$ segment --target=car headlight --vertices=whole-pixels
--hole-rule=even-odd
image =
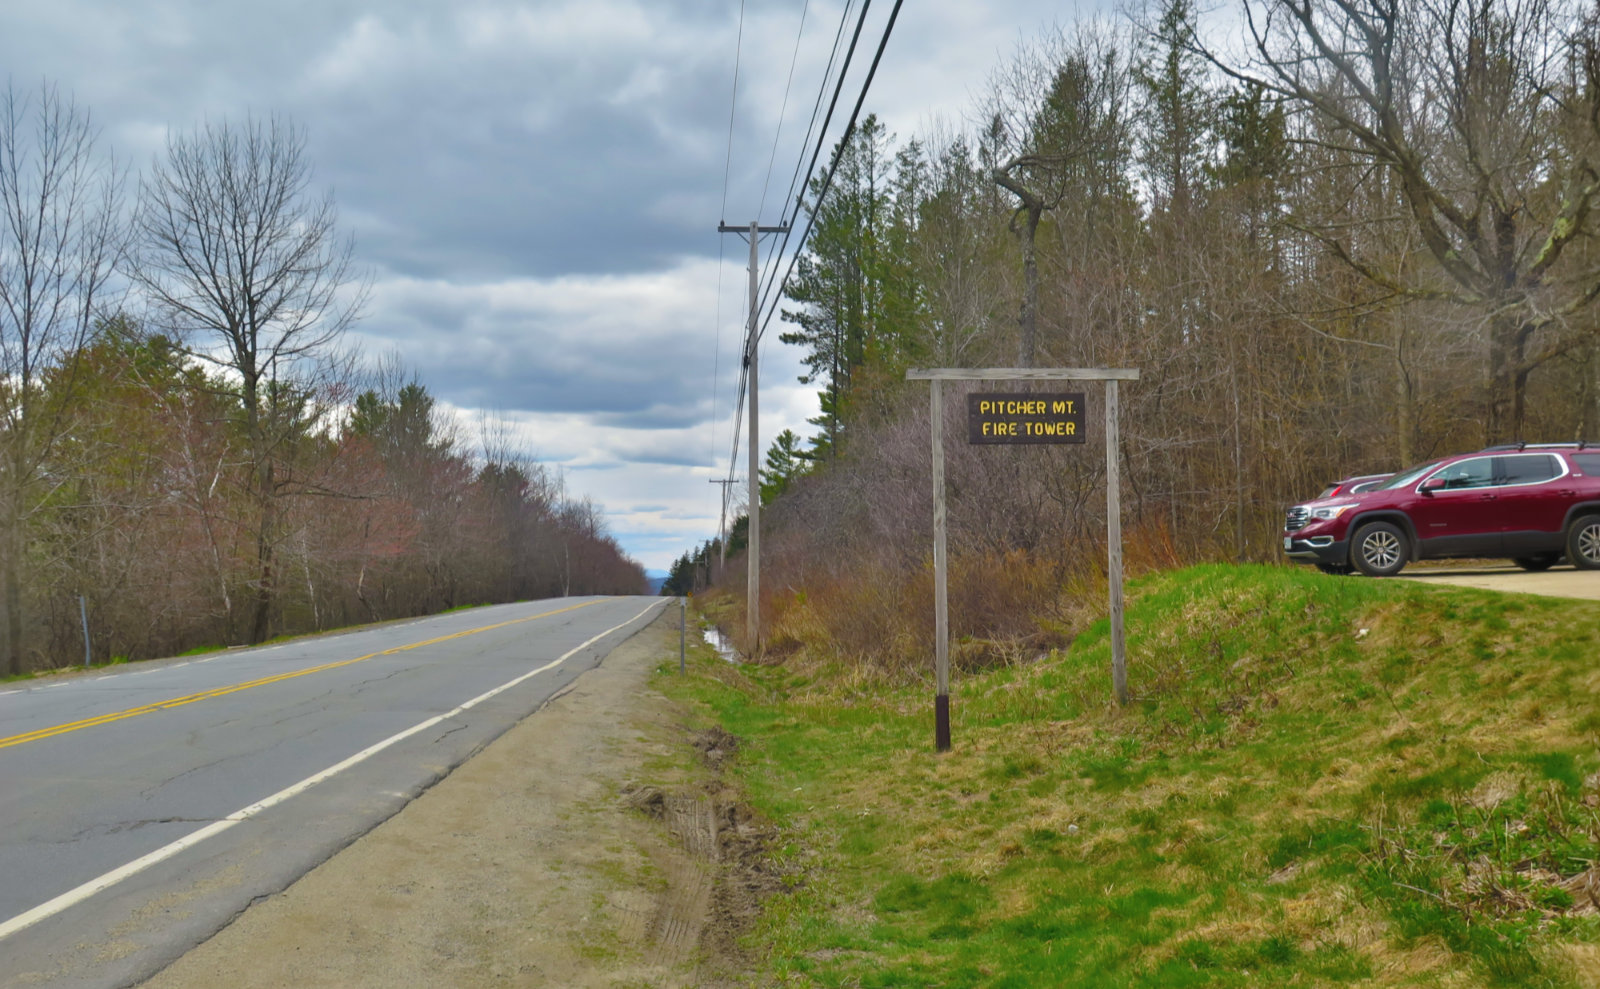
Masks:
[[[1355,507],[1355,502],[1335,505],[1323,506],[1311,510],[1310,517],[1315,520],[1324,521],[1335,519],[1346,510]]]

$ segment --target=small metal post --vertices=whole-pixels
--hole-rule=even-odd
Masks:
[[[936,649],[936,695],[935,702],[936,752],[948,752],[951,748],[951,735],[949,714],[949,682],[946,523],[946,508],[944,484],[945,469],[942,430],[942,401],[941,380],[935,379],[930,382],[933,492],[934,502],[934,550]]]
[[[680,597],[680,676],[686,673],[686,598]]]
[[[80,614],[82,623],[85,651],[85,659],[84,666],[88,669],[92,664],[92,655],[89,628],[87,619],[86,602],[84,595],[80,595]]]

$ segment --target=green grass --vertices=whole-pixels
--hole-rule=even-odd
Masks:
[[[784,667],[735,667],[700,656],[692,678],[661,680],[744,740],[735,770],[750,800],[779,824],[803,872],[796,892],[770,901],[753,943],[781,984],[803,986],[1584,985],[1580,971],[1600,967],[1600,919],[1562,884],[1600,861],[1600,605],[1259,567],[1209,566],[1152,576],[1130,585],[1127,623],[1132,704],[1124,711],[1110,705],[1108,629],[1103,621],[1045,661],[958,678],[953,687],[953,753],[933,754],[931,684],[900,688],[803,654]]]

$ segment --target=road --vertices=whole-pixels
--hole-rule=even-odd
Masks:
[[[576,598],[485,608],[271,646],[135,667],[0,693],[0,986],[127,986],[148,976],[219,929],[257,898],[274,893],[391,815],[457,765],[561,691],[657,612],[661,598]]]

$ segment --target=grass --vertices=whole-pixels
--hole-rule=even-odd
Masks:
[[[1594,985],[1600,954],[1596,860],[1600,858],[1600,605],[1259,567],[1209,566],[1151,576],[1130,585],[1127,623],[1132,704],[1124,711],[1110,706],[1108,630],[1103,620],[1046,658],[958,678],[953,687],[953,753],[933,755],[931,684],[901,685],[802,651],[780,667],[734,667],[698,654],[694,678],[662,680],[744,741],[735,770],[751,801],[786,830],[780,854],[798,860],[804,880],[793,895],[771,900],[753,943],[780,984],[801,986]]]

